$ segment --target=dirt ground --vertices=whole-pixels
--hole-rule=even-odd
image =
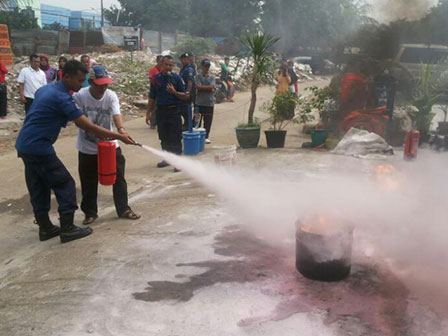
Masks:
[[[87,238],[63,245],[56,238],[42,243],[38,241],[23,175],[23,166],[12,150],[2,154],[0,194],[0,335],[10,336],[47,335],[145,336],[150,335],[302,335],[349,335],[438,336],[448,335],[448,316],[419,300],[417,294],[381,262],[364,257],[356,257],[351,276],[345,281],[331,284],[311,282],[295,271],[293,238],[283,249],[275,249],[260,238],[244,230],[237,217],[232,216],[224,201],[182,173],[173,173],[171,168],[155,169],[158,158],[136,147],[123,146],[131,207],[143,217],[135,222],[116,218],[110,188],[100,187],[99,201],[100,219],[92,225],[94,233]],[[271,165],[279,169],[287,167],[288,172],[310,170],[324,171],[343,163],[355,169],[372,169],[370,162],[344,157],[335,160],[334,156],[299,149],[306,138],[295,124],[289,128],[285,150],[267,150],[263,135],[258,150],[238,150],[238,165],[251,169],[262,169]],[[249,93],[239,93],[234,102],[217,105],[211,136],[212,144],[194,160],[209,161],[213,158],[210,146],[236,144],[234,126],[244,121],[249,102]],[[71,128],[55,145],[57,153],[75,178],[78,186],[76,139]],[[127,121],[125,125],[130,134],[141,143],[159,148],[156,131],[148,129],[142,117]],[[259,106],[273,95],[270,88],[262,88],[259,93]],[[50,216],[57,223],[56,202]],[[79,210],[75,216],[78,223],[84,218]],[[306,85],[325,85],[325,80]]]

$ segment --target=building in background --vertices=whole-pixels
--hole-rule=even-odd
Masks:
[[[99,13],[87,11],[72,11],[67,8],[41,3],[41,0],[0,0],[0,10],[12,11],[17,8],[20,10],[28,10],[39,26],[43,28],[47,26],[56,25],[72,30],[84,30],[101,29],[101,14]],[[104,22],[104,27],[110,27],[110,22],[105,19]]]
[[[42,26],[41,17],[41,1],[39,0],[1,0],[0,3],[0,8],[3,10],[12,10],[16,8],[20,10],[26,10],[30,11],[30,14],[37,20],[37,24],[41,27]]]
[[[72,11],[71,16],[69,22],[69,30],[100,29],[101,27],[101,14],[99,13],[84,11]],[[105,19],[104,22],[104,26],[106,27],[110,26],[110,22]]]
[[[55,25],[59,24],[62,27],[68,29],[69,27],[69,23],[71,15],[71,9],[61,7],[44,4],[41,4],[41,17],[42,27],[44,28],[47,26]]]

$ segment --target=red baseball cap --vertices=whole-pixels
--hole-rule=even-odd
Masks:
[[[113,82],[109,74],[103,65],[96,65],[92,67],[91,66],[89,73],[90,79],[92,79],[93,80],[95,84],[100,85],[110,84]]]

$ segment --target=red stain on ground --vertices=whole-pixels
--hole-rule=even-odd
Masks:
[[[301,276],[295,269],[294,246],[281,250],[269,245],[246,232],[233,228],[233,230],[217,235],[214,247],[217,254],[234,258],[230,260],[213,260],[196,263],[176,265],[180,267],[191,266],[207,268],[204,273],[191,276],[187,282],[155,281],[151,282],[144,292],[133,294],[136,299],[146,301],[155,301],[170,300],[189,301],[198,289],[211,286],[217,283],[238,283],[253,282],[257,284],[263,294],[282,298],[280,303],[267,315],[247,317],[239,321],[238,325],[242,327],[263,322],[284,320],[297,313],[317,312],[325,312],[325,324],[337,323],[341,335],[372,336],[392,336],[417,335],[444,336],[448,335],[448,326],[442,325],[447,321],[437,316],[432,316],[431,325],[416,326],[422,310],[422,305],[409,298],[409,293],[403,284],[383,263],[364,258],[354,258],[351,275],[343,281],[331,283],[312,281]],[[355,322],[358,326],[357,332],[347,332]],[[432,311],[425,307],[428,316]],[[432,327],[438,323],[437,331]],[[414,330],[421,330],[416,335]]]

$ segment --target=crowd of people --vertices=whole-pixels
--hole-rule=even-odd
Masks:
[[[53,146],[61,130],[72,122],[79,128],[77,137],[78,167],[82,193],[81,208],[84,214],[83,225],[92,224],[98,217],[98,157],[97,142],[102,139],[114,141],[116,148],[116,181],[113,187],[113,197],[117,215],[121,218],[133,220],[140,218],[129,206],[125,169],[125,158],[121,150],[118,140],[126,144],[136,144],[124,127],[117,94],[108,88],[113,80],[104,66],[98,64],[87,55],[82,55],[79,60],[68,60],[62,55],[58,61],[58,68],[52,66],[48,56],[33,54],[29,56],[29,65],[21,70],[17,80],[20,94],[25,111],[25,120],[16,141],[16,150],[25,167],[25,180],[30,198],[36,223],[39,227],[39,239],[43,241],[59,236],[62,243],[89,236],[92,232],[91,227],[74,225],[74,214],[78,207],[76,197],[75,181],[58,157]],[[193,54],[186,52],[180,56],[181,67],[178,75],[173,72],[174,60],[172,56],[157,56],[157,64],[149,70],[149,95],[146,122],[152,128],[157,129],[162,149],[180,155],[182,151],[182,132],[193,126],[197,128],[204,126],[206,133],[206,142],[210,143],[210,134],[214,111],[214,93],[217,79],[210,72],[211,60],[203,59],[200,63],[200,70],[195,66]],[[1,117],[6,116],[6,84],[4,79],[7,69],[0,63],[0,81]],[[54,225],[49,218],[51,190],[55,194],[58,204],[60,226]],[[223,77],[228,81],[229,74],[227,58],[223,63]],[[161,169],[170,165],[163,160],[156,165]]]
[[[157,56],[157,64],[149,70],[150,90],[146,118],[146,123],[153,129],[157,128],[160,141],[163,150],[177,154],[182,153],[182,132],[192,127],[197,128],[204,126],[206,133],[205,143],[209,144],[214,111],[214,92],[216,88],[216,77],[210,73],[211,62],[207,59],[202,59],[199,71],[194,61],[194,57],[191,53],[187,52],[180,55],[181,68],[178,74],[174,73],[174,60],[172,56]],[[166,161],[160,161],[156,167],[163,168],[169,165]]]
[[[29,66],[22,69],[18,77],[20,97],[25,109],[25,121],[16,141],[16,149],[25,166],[25,179],[34,213],[35,222],[39,227],[39,239],[43,241],[59,236],[62,243],[89,236],[93,232],[89,226],[79,227],[74,224],[74,213],[78,209],[74,179],[57,156],[53,146],[62,128],[73,122],[79,128],[77,141],[78,167],[82,193],[81,208],[85,216],[83,225],[92,224],[98,217],[98,157],[97,142],[102,139],[114,141],[116,149],[116,181],[113,187],[113,199],[118,217],[133,220],[140,218],[129,206],[125,169],[125,158],[121,150],[118,140],[126,144],[136,144],[124,127],[117,94],[109,88],[112,79],[104,66],[98,64],[87,55],[82,55],[79,60],[68,60],[62,55],[58,61],[58,69],[52,66],[48,56],[32,54],[29,58]],[[211,62],[207,59],[202,59],[198,70],[191,53],[185,52],[180,57],[180,74],[173,72],[175,64],[172,56],[157,56],[157,64],[149,70],[149,97],[145,122],[153,129],[157,128],[162,149],[178,155],[182,154],[182,133],[189,128],[204,126],[206,133],[206,143],[210,143],[210,135],[214,112],[214,96],[217,80],[210,72]],[[277,95],[289,91],[297,92],[297,76],[294,72],[293,63],[283,62],[278,74]],[[6,67],[0,63],[0,117],[6,116],[5,81]],[[220,78],[229,87],[227,99],[232,102],[233,90],[229,68],[229,58],[223,60]],[[51,190],[55,194],[59,207],[60,226],[54,226],[49,217]],[[168,162],[160,161],[156,167],[161,168],[169,166]],[[174,166],[174,172],[180,171]]]
[[[93,230],[89,227],[79,227],[74,224],[74,213],[78,209],[74,179],[57,156],[53,146],[62,128],[72,121],[79,127],[77,143],[78,155],[78,170],[80,178],[82,195],[81,208],[85,216],[84,225],[92,224],[98,217],[97,195],[98,185],[98,161],[97,142],[101,139],[113,139],[116,147],[116,181],[113,187],[113,197],[117,215],[121,218],[133,220],[140,218],[128,205],[127,185],[124,174],[125,168],[125,160],[117,139],[127,144],[135,144],[134,140],[128,135],[122,121],[118,96],[107,87],[112,83],[112,79],[104,66],[96,64],[88,55],[82,55],[81,61],[73,60],[68,61],[63,55],[59,59],[59,70],[52,66],[47,55],[33,55],[29,57],[30,62],[29,66],[21,70],[18,79],[20,98],[25,107],[25,121],[16,141],[16,149],[25,166],[25,179],[30,197],[36,223],[39,227],[39,239],[43,241],[59,236],[62,243],[89,236]],[[60,226],[53,225],[49,216],[51,190],[55,194],[58,204]],[[117,130],[113,132],[113,124]]]

